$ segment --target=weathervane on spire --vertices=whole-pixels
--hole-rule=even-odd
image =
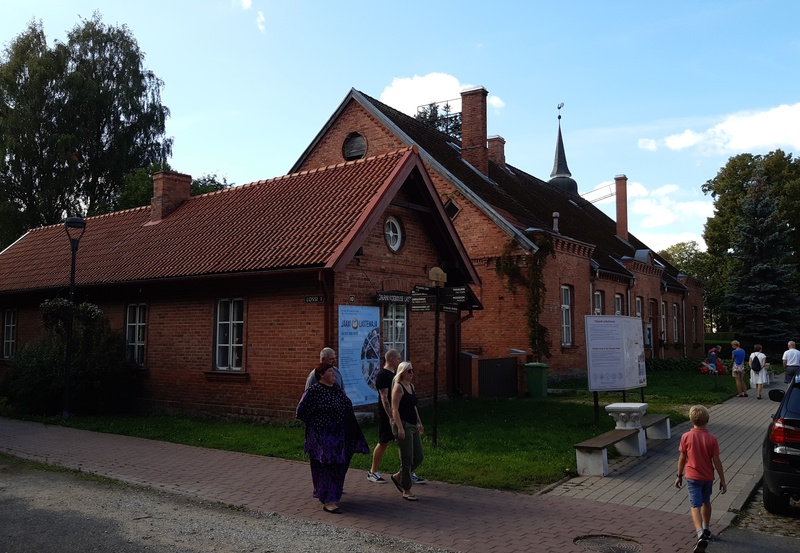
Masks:
[[[558,120],[562,119],[561,118],[560,111],[564,106],[564,103],[562,102],[557,105],[558,113]]]

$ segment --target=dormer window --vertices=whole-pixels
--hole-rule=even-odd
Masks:
[[[451,220],[457,215],[460,209],[451,199],[448,199],[444,206],[445,211]]]
[[[365,156],[366,150],[366,138],[357,132],[353,132],[348,135],[345,140],[342,149],[342,154],[345,161],[351,161],[361,159]]]

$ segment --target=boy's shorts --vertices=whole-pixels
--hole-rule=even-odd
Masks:
[[[711,504],[711,496],[713,489],[713,481],[707,481],[688,479],[687,477],[686,481],[688,494],[690,502],[690,506],[693,508],[701,508],[703,504]]]

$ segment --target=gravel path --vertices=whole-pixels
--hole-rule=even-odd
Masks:
[[[0,457],[0,553],[76,553],[113,551],[117,553],[193,553],[220,552],[297,553],[333,551],[358,553],[444,553],[440,550],[425,547],[412,543],[386,539],[375,535],[282,516],[274,513],[255,512],[219,504],[199,501],[148,488],[134,486],[71,472],[43,470],[12,458]]]

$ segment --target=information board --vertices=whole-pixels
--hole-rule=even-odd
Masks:
[[[338,306],[339,325],[339,348],[338,361],[346,393],[355,406],[372,404],[378,402],[378,394],[375,387],[375,378],[381,366],[380,331],[380,311],[379,307],[365,306],[342,305]]]
[[[587,354],[588,382],[590,391],[613,391],[646,387],[646,370],[643,339],[642,322],[638,317],[616,316],[585,316],[585,327]]]

